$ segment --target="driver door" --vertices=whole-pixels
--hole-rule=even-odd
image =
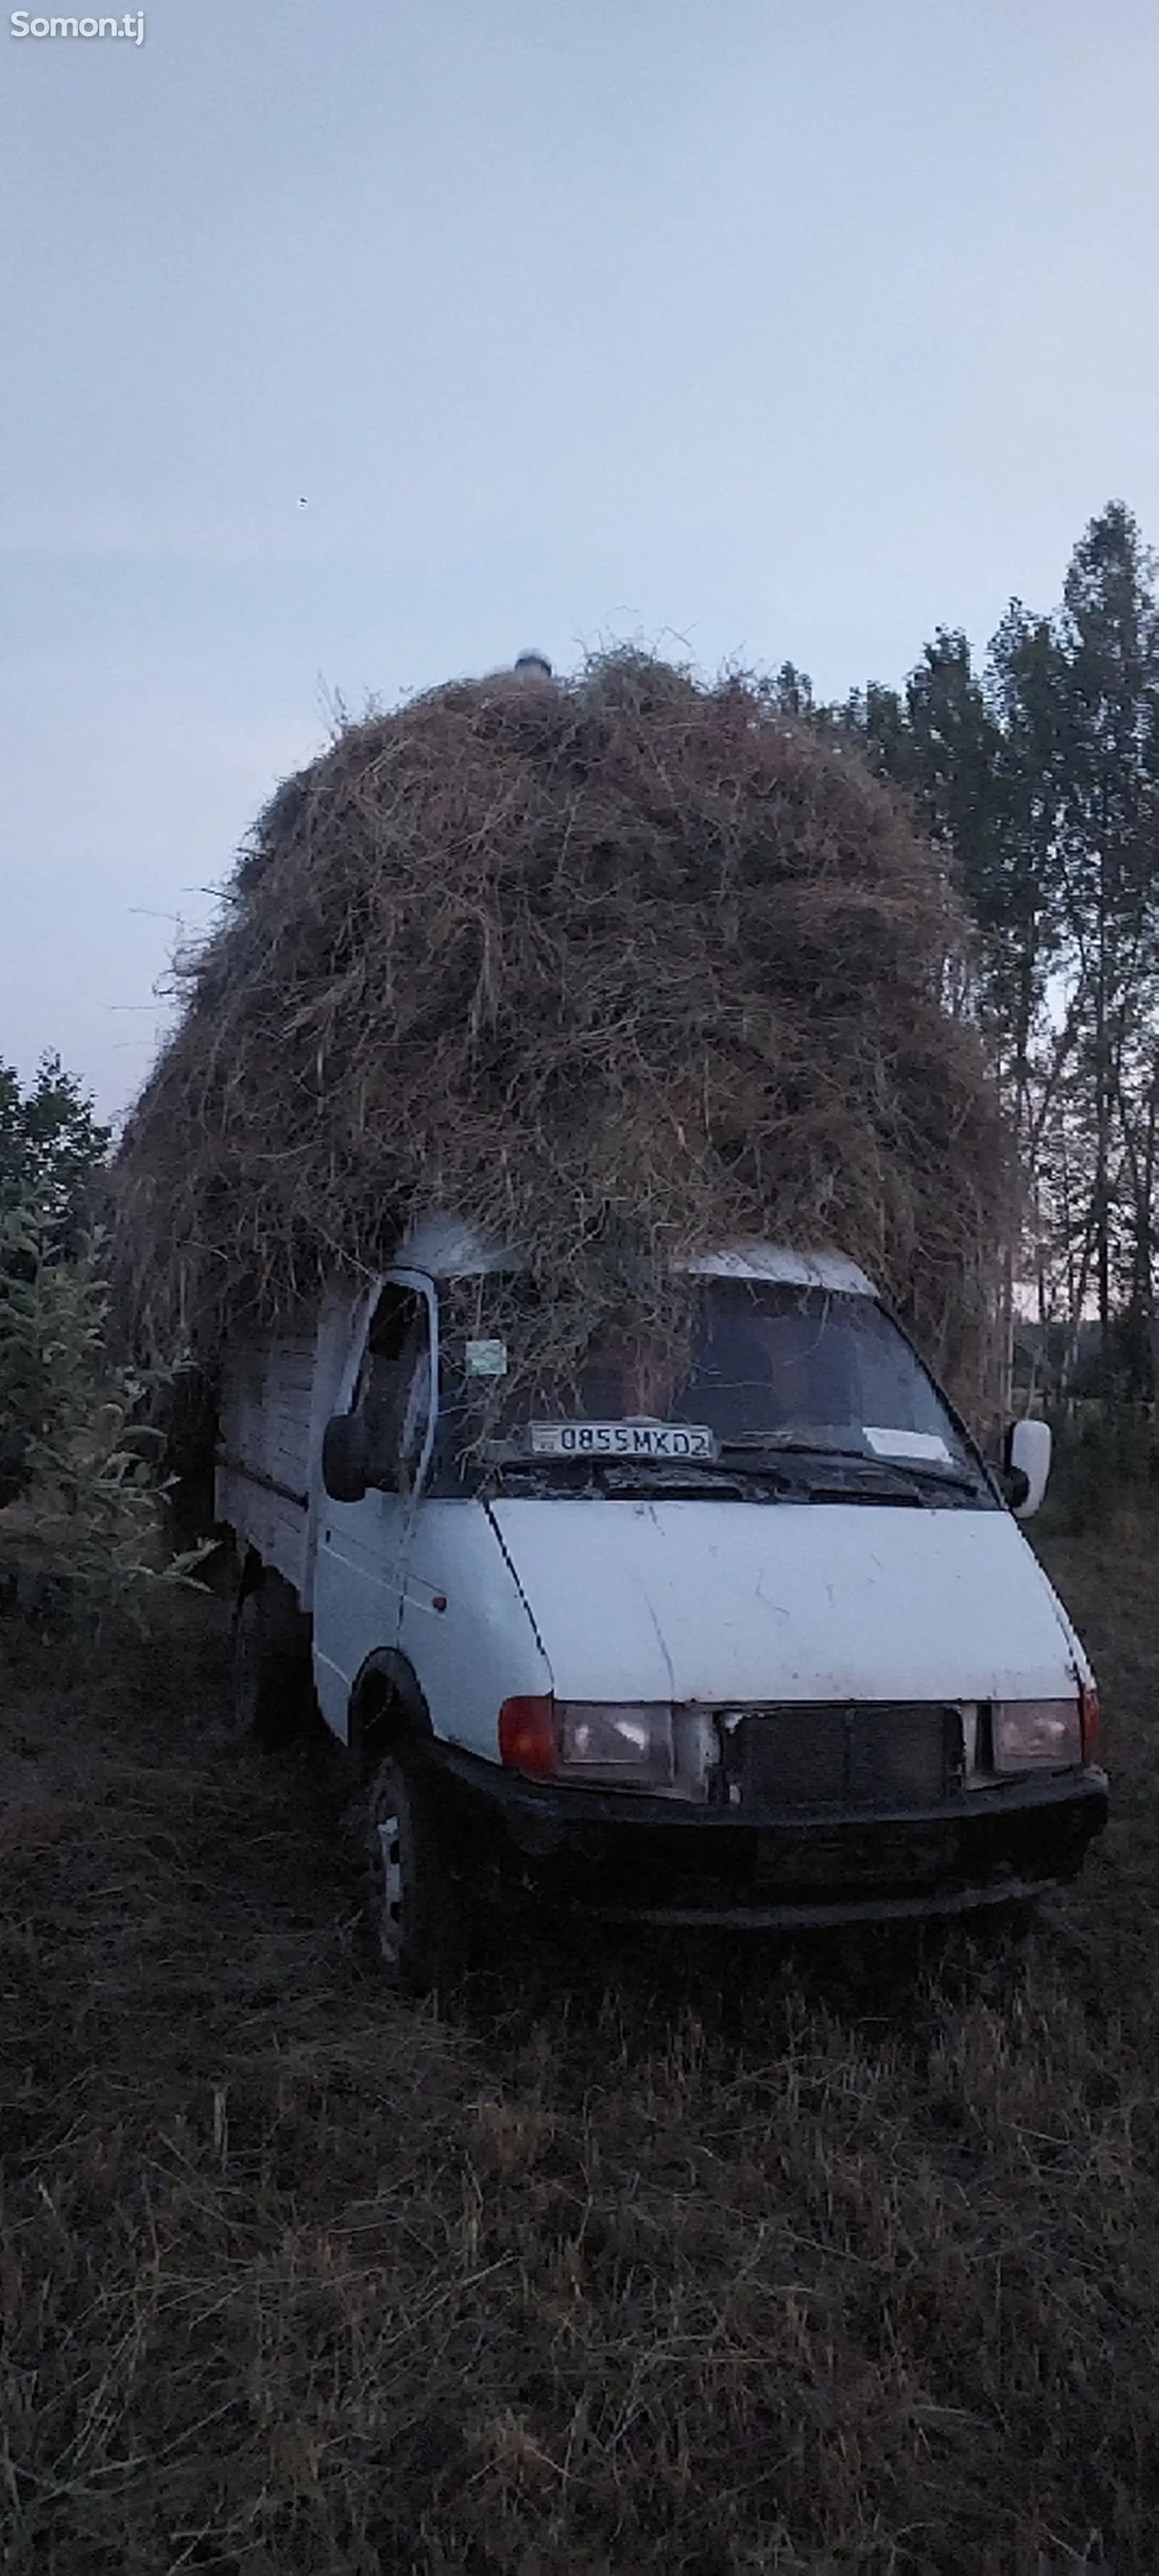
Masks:
[[[358,1417],[364,1427],[368,1485],[360,1501],[345,1502],[320,1494],[313,1590],[313,1651],[315,1686],[325,1721],[344,1742],[348,1739],[351,1689],[370,1655],[398,1644],[406,1557],[422,1480],[434,1433],[437,1350],[433,1285],[420,1274],[397,1270],[383,1280],[345,1374],[339,1410]]]

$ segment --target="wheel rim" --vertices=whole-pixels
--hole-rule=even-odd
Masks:
[[[375,1885],[375,1912],[378,1943],[384,1961],[393,1966],[397,1964],[402,1951],[405,1896],[402,1826],[396,1803],[392,1798],[385,1798],[374,1816],[372,1850]]]

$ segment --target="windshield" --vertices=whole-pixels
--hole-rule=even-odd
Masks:
[[[710,1279],[697,1295],[687,1366],[666,1368],[643,1343],[612,1325],[598,1333],[576,1378],[502,1387],[506,1345],[488,1335],[483,1282],[453,1283],[444,1304],[444,1385],[465,1447],[489,1397],[488,1446],[526,1443],[546,1425],[688,1425],[712,1434],[699,1456],[736,1466],[762,1457],[861,1460],[895,1471],[962,1476],[985,1492],[977,1461],[903,1334],[873,1297],[799,1288],[790,1284]],[[470,1314],[459,1291],[470,1287]]]

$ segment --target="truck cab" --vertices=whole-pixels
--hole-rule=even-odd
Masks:
[[[610,1320],[570,1376],[512,1371],[504,1321],[521,1295],[517,1260],[434,1218],[401,1244],[396,1264],[357,1298],[337,1289],[310,1327],[229,1359],[217,1507],[238,1533],[243,1565],[237,1660],[242,1716],[274,1709],[307,1640],[316,1702],[362,1779],[375,1939],[386,1970],[412,1989],[444,1978],[471,1902],[547,1903],[577,1918],[788,1928],[1007,1911],[1074,1874],[1107,1816],[1094,1680],[1080,1643],[1018,1526],[1040,1502],[1049,1459],[1044,1425],[1017,1426],[1004,1475],[990,1468],[870,1280],[842,1254],[738,1244],[692,1261],[693,1324],[679,1361]]]

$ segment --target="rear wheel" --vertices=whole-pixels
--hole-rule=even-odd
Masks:
[[[1023,1898],[982,1910],[969,1919],[970,1934],[975,1946],[986,1955],[999,1957],[1016,1952],[1034,1931],[1038,1918],[1038,1907],[1034,1898]]]
[[[232,1704],[234,1729],[239,1738],[254,1740],[266,1748],[288,1740],[297,1730],[304,1714],[309,1688],[309,1661],[301,1637],[302,1619],[288,1585],[267,1576],[244,1593],[234,1618]]]
[[[466,1912],[461,1892],[450,1871],[429,1785],[418,1757],[407,1747],[398,1747],[379,1761],[372,1775],[366,1797],[367,1914],[376,1960],[386,1983],[412,1997],[449,1989],[460,1981],[466,1962]]]

